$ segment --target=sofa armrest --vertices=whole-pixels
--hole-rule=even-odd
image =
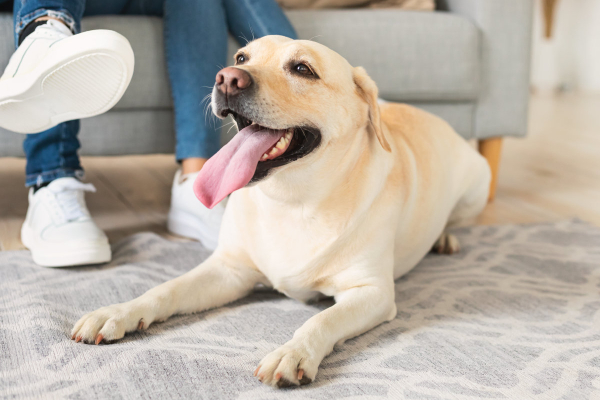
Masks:
[[[533,0],[438,0],[438,9],[462,15],[472,20],[481,30],[482,57],[481,90],[475,113],[474,129],[476,138],[486,138],[500,136],[524,136],[527,131],[527,121],[529,93]]]

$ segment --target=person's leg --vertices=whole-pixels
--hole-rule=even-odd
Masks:
[[[20,234],[23,244],[30,249],[35,262],[44,266],[67,266],[108,262],[111,257],[108,239],[91,218],[85,204],[84,192],[95,190],[92,185],[80,182],[83,173],[77,152],[80,146],[77,136],[80,118],[90,117],[107,111],[118,101],[127,87],[133,71],[133,52],[127,40],[117,33],[103,30],[78,34],[86,0],[14,0],[15,38],[16,50],[0,79],[0,126],[13,131],[28,134],[24,142],[24,150],[27,158],[26,175],[26,186],[37,186],[30,190],[28,212]]]
[[[109,15],[113,15],[126,14],[127,7],[132,3],[140,0],[86,0],[86,4],[85,9],[84,16]],[[138,13],[141,15],[144,13]]]
[[[223,0],[227,15],[227,20],[229,29],[235,38],[243,45],[248,41],[268,35],[279,35],[288,37],[292,39],[297,39],[297,34],[281,8],[275,0]]]
[[[208,157],[217,152],[220,146],[217,124],[215,121],[204,129],[198,129],[197,126],[205,126],[205,117],[211,117],[202,112],[206,97],[210,92],[205,77],[215,77],[218,67],[208,68],[202,65],[202,59],[215,58],[224,63],[226,51],[221,47],[210,44],[215,41],[219,43],[219,36],[226,35],[225,19],[222,7],[216,11],[212,0],[195,0],[191,1],[173,0],[130,0],[123,13],[130,15],[141,15],[164,16],[164,34],[169,76],[175,105],[175,121],[177,136],[177,159],[182,165],[182,175],[199,171]],[[211,32],[204,30],[197,20],[214,17],[222,21],[220,30]],[[197,28],[202,29],[202,34],[198,35]]]
[[[21,34],[31,23],[43,17],[47,17],[59,20],[69,27],[75,33],[80,32],[80,23],[85,7],[85,0],[14,0],[14,5],[13,14],[14,24],[15,46],[18,47]]]
[[[216,76],[217,68],[206,68],[201,60],[215,58],[224,61],[226,52],[222,47],[211,45],[220,36],[226,35],[224,11],[214,7],[214,0],[130,0],[123,14],[132,15],[164,16],[165,52],[174,103],[175,121],[177,136],[176,160],[182,164],[182,174],[186,174],[199,171],[208,157],[217,152],[220,144],[215,123],[205,129],[197,128],[205,126],[205,116],[202,112],[202,102],[210,92],[207,88],[206,76]],[[203,20],[215,18],[221,21],[221,29],[210,32],[204,27]]]
[[[65,177],[82,177],[83,171],[77,153],[80,146],[77,136],[79,128],[79,121],[72,121],[63,123],[43,132],[25,137],[23,146],[27,161],[26,172],[26,186],[30,186],[47,184],[55,179]],[[73,31],[79,29],[79,25],[85,6],[85,0],[54,0],[50,1],[40,0],[27,1],[23,0],[15,0],[13,12],[14,24],[14,37],[16,48],[24,39],[21,35],[28,26],[41,18],[48,17],[59,20],[69,27]]]
[[[175,234],[200,240],[207,248],[214,249],[216,245],[224,206],[222,205],[211,210],[201,206],[193,194],[192,186],[194,179],[193,174],[199,171],[206,160],[220,149],[220,124],[204,112],[205,100],[210,93],[217,71],[225,64],[227,39],[227,25],[221,0],[131,0],[123,13],[137,15],[163,15],[166,59],[174,102],[175,124],[177,137],[176,158],[183,166],[176,174],[173,184],[171,206],[168,222],[168,229]]]
[[[68,28],[67,33],[54,32],[49,28],[45,34],[26,43],[25,49],[16,49],[20,59],[15,61],[12,68],[10,63],[3,78],[5,83],[20,74],[23,67],[30,70],[43,61],[44,54],[56,43],[72,34],[80,32],[80,22],[86,6],[86,0],[15,0],[13,13],[15,26],[14,37],[17,47],[41,25],[48,23],[47,19],[58,20]],[[28,135],[24,142],[24,148],[27,159],[27,186],[48,183],[57,178],[81,176],[83,172],[77,154],[80,145],[77,136],[80,124],[76,121],[62,123],[47,130],[33,135]],[[47,104],[41,104],[29,99],[39,98],[39,93],[29,93],[25,90],[18,101],[26,99],[31,105],[22,112],[30,113],[28,118],[21,117],[17,125],[26,125],[25,121],[47,113]],[[63,98],[70,95],[73,88],[63,82],[56,90],[64,95],[54,96],[54,102],[48,101],[53,107],[59,100],[64,103],[74,103],[73,99]],[[54,89],[46,77],[50,77],[53,73],[39,76],[45,84],[44,95]],[[84,84],[75,74],[65,76],[72,86]],[[100,3],[106,6],[119,2],[123,3],[127,0],[100,1],[96,0],[89,3]],[[8,87],[14,89],[27,83],[12,79],[15,83]],[[20,104],[11,99],[5,104]],[[25,126],[21,132],[31,132],[36,130],[28,130]],[[63,53],[67,53],[72,50],[66,49]],[[61,64],[56,66],[56,70],[60,69]],[[98,39],[95,37],[90,39],[92,41]],[[76,53],[71,58],[78,57]],[[98,102],[104,104],[101,98]],[[89,69],[87,63],[84,68]],[[108,78],[104,83],[109,83]],[[81,93],[72,95],[84,95]],[[124,7],[121,3],[120,9]]]
[[[210,210],[200,204],[193,193],[192,186],[195,176],[207,160],[220,149],[220,124],[210,113],[206,113],[207,100],[219,68],[225,64],[227,48],[227,25],[221,0],[165,0],[164,9],[164,30],[166,58],[174,105],[176,136],[176,158],[182,167],[177,173],[173,183],[171,205],[168,221],[168,229],[175,234],[200,240],[208,249],[216,248],[224,208],[223,204]]]
[[[38,134],[33,134],[27,135],[24,141],[23,146],[27,161],[26,168],[26,187],[34,186],[41,187],[59,178],[70,177],[82,178],[84,172],[79,159],[77,152],[80,147],[80,143],[77,136],[79,129],[79,121],[75,120],[62,123],[48,130]]]
[[[176,148],[176,159],[183,164],[183,174],[196,172],[200,170],[204,162],[220,149],[220,123],[205,109],[217,72],[226,64],[227,46],[227,23],[222,0],[166,0],[164,20],[165,26],[165,41],[167,61],[175,110],[175,121],[177,137]]]

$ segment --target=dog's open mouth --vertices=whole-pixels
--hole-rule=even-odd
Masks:
[[[194,190],[196,195],[205,206],[212,208],[230,193],[245,186],[249,183],[257,182],[267,176],[271,170],[294,161],[305,156],[320,145],[321,135],[318,129],[307,127],[291,127],[283,129],[274,129],[263,126],[229,109],[224,109],[220,114],[224,117],[231,113],[237,124],[239,131],[232,140],[207,162],[199,174],[194,184]]]
[[[231,110],[226,110],[222,112],[223,117],[231,113],[240,131],[252,125],[257,125],[263,129],[267,129],[281,135],[278,141],[266,151],[262,155],[250,183],[257,182],[266,177],[271,170],[299,159],[307,155],[317,148],[320,143],[321,138],[321,134],[319,130],[314,128],[305,126],[299,127],[292,127],[285,129],[273,129],[256,124],[249,119]]]

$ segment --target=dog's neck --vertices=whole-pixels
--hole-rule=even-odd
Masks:
[[[382,148],[376,137],[368,132],[365,127],[358,132],[344,137],[353,137],[353,140],[339,139],[341,143],[327,143],[318,157],[311,157],[300,161],[302,165],[291,165],[289,169],[273,176],[262,182],[256,187],[262,194],[274,202],[283,203],[287,207],[302,207],[305,213],[328,213],[334,210],[350,214],[359,208],[371,203],[373,193],[379,193],[386,180],[392,165],[391,155]],[[353,191],[354,187],[363,189]]]

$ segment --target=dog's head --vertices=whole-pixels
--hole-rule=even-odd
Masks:
[[[353,68],[343,57],[326,47],[312,41],[294,40],[279,36],[267,36],[250,43],[235,54],[235,66],[222,69],[217,76],[212,95],[212,110],[217,117],[222,118],[232,115],[240,131],[228,145],[203,168],[208,171],[201,173],[202,187],[196,186],[196,194],[205,203],[211,203],[222,195],[212,196],[213,200],[204,201],[202,192],[213,191],[230,192],[249,183],[257,182],[269,176],[310,164],[317,157],[335,144],[342,145],[352,140],[349,136],[367,132],[377,138],[382,147],[389,152],[390,148],[382,132],[375,84],[361,67]],[[218,171],[233,170],[220,177],[214,176]],[[237,177],[226,177],[236,173]]]

